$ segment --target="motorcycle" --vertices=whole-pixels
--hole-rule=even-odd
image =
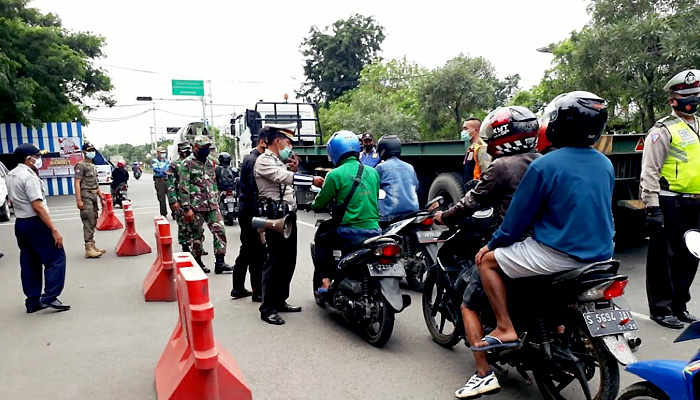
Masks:
[[[137,180],[139,180],[142,175],[142,171],[139,169],[135,170],[137,171],[133,171],[134,178]]]
[[[651,360],[637,362],[627,366],[625,370],[646,380],[636,383],[626,388],[620,396],[619,400],[645,399],[650,400],[693,400],[700,399],[700,349],[688,362],[676,360]],[[688,230],[684,236],[685,244],[693,255],[700,258],[700,230]],[[700,338],[700,321],[696,321],[688,326],[673,342],[676,343]]]
[[[220,193],[219,201],[219,205],[224,223],[228,226],[233,226],[238,213],[238,201],[235,188],[231,190],[227,190]],[[239,179],[237,176],[235,179],[236,187]]]
[[[401,237],[402,252],[399,261],[404,267],[406,271],[406,280],[409,288],[419,292],[423,290],[423,284],[428,267],[433,264],[435,259],[426,250],[426,246],[431,243],[441,234],[440,230],[433,229],[433,216],[436,210],[444,203],[444,199],[441,195],[427,202],[426,208],[417,212],[396,217],[383,232],[386,235],[396,235]],[[382,195],[380,190],[380,199]]]
[[[116,187],[113,192],[113,206],[118,206],[123,209],[123,201],[128,200],[127,194],[128,192],[128,185],[125,181]]]
[[[641,345],[641,340],[633,334],[639,329],[630,311],[616,306],[615,299],[623,295],[629,278],[618,273],[619,261],[613,260],[591,264],[576,270],[544,276],[505,281],[512,321],[520,337],[520,347],[487,352],[487,360],[497,371],[506,372],[501,366],[510,365],[530,384],[530,371],[544,399],[579,399],[614,400],[619,388],[619,373],[618,362],[625,366],[636,361],[633,351]],[[451,348],[463,339],[469,347],[460,308],[465,285],[461,284],[474,266],[474,257],[495,230],[496,220],[492,208],[478,212],[443,233],[433,246],[432,251],[437,247],[437,261],[428,271],[422,296],[423,313],[426,324],[434,341],[442,347]],[[497,325],[488,301],[484,300],[477,310],[485,333],[492,331]]]
[[[357,246],[351,244],[343,248],[332,249],[332,253],[338,264],[335,270],[335,277],[327,293],[321,295],[315,290],[320,286],[321,280],[315,273],[314,280],[314,293],[317,305],[341,313],[346,322],[359,328],[364,339],[370,344],[376,347],[383,347],[390,338],[394,327],[395,313],[399,313],[411,304],[411,297],[400,292],[399,282],[405,275],[405,269],[396,261],[401,251],[400,238],[396,236],[381,235],[367,240]],[[319,232],[327,232],[323,225],[331,221],[317,221],[318,228],[311,246],[311,253],[314,264],[318,266],[316,243],[319,237]]]

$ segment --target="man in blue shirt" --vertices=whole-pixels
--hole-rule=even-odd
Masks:
[[[361,163],[367,166],[374,167],[380,162],[380,158],[378,153],[375,149],[373,136],[370,132],[366,132],[362,134],[361,139],[363,147],[363,151],[360,152],[360,156],[359,158]]]
[[[379,204],[380,224],[383,228],[391,221],[399,216],[417,212],[419,208],[417,193],[418,185],[418,180],[413,166],[397,158],[401,155],[401,141],[397,135],[386,135],[379,138],[377,152],[383,161],[375,167],[380,177],[380,187],[385,193],[384,198],[380,194]]]
[[[164,147],[157,147],[157,157],[153,160],[152,164],[154,176],[154,183],[160,207],[160,214],[163,216],[167,216],[167,211],[166,206],[168,202],[166,198],[168,185],[167,182],[169,168],[170,164],[168,159],[165,158],[166,152]]]
[[[614,183],[614,170],[610,160],[591,147],[600,136],[607,120],[607,104],[603,99],[589,92],[571,92],[555,98],[549,115],[546,136],[558,149],[532,162],[526,171],[516,191],[503,223],[494,234],[490,242],[479,251],[476,260],[486,293],[496,316],[497,328],[473,346],[473,350],[478,351],[519,346],[518,337],[508,314],[506,291],[499,270],[511,278],[545,275],[579,268],[591,263],[610,259],[613,255],[613,239],[612,194]],[[533,235],[520,242],[521,237],[531,229]]]

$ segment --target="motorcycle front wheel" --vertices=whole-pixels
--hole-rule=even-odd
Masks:
[[[363,336],[368,343],[375,347],[381,348],[386,344],[392,335],[395,319],[395,315],[394,310],[390,307],[385,299],[382,297],[377,301],[375,301],[374,308],[371,318],[365,326]]]
[[[552,354],[569,352],[578,360],[576,363],[565,361],[556,356],[546,368],[538,368],[533,371],[534,378],[544,399],[549,400],[574,400],[585,399],[584,386],[589,390],[591,399],[596,400],[615,400],[619,390],[620,376],[617,362],[600,337],[593,338],[579,315],[572,314],[564,321],[564,334],[557,334],[552,343]],[[577,378],[577,373],[585,379],[585,383]]]
[[[429,331],[434,341],[441,346],[450,349],[454,347],[461,339],[458,327],[454,322],[457,312],[454,308],[446,290],[438,280],[438,275],[437,266],[434,266],[427,274],[423,287],[422,298],[422,306],[424,318]]]
[[[231,226],[235,225],[234,224],[234,220],[235,216],[233,213],[229,212],[226,215],[226,225]]]
[[[657,387],[649,382],[644,381],[636,383],[626,388],[621,394],[618,400],[669,400],[669,397]]]

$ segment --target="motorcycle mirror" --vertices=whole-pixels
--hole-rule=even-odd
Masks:
[[[380,189],[379,192],[379,197],[378,195],[379,200],[382,200],[386,198],[386,192],[382,189]]]
[[[686,246],[691,254],[697,258],[700,258],[700,230],[692,229],[687,231],[684,235],[684,241]]]
[[[438,196],[428,202],[426,208],[429,211],[435,210],[437,208],[443,205],[444,203],[444,199],[442,196]]]

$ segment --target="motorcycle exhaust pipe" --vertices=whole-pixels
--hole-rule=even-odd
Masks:
[[[623,335],[626,340],[632,352],[635,352],[639,350],[639,349],[642,345],[642,339],[638,336],[634,334],[628,333],[626,333]]]

